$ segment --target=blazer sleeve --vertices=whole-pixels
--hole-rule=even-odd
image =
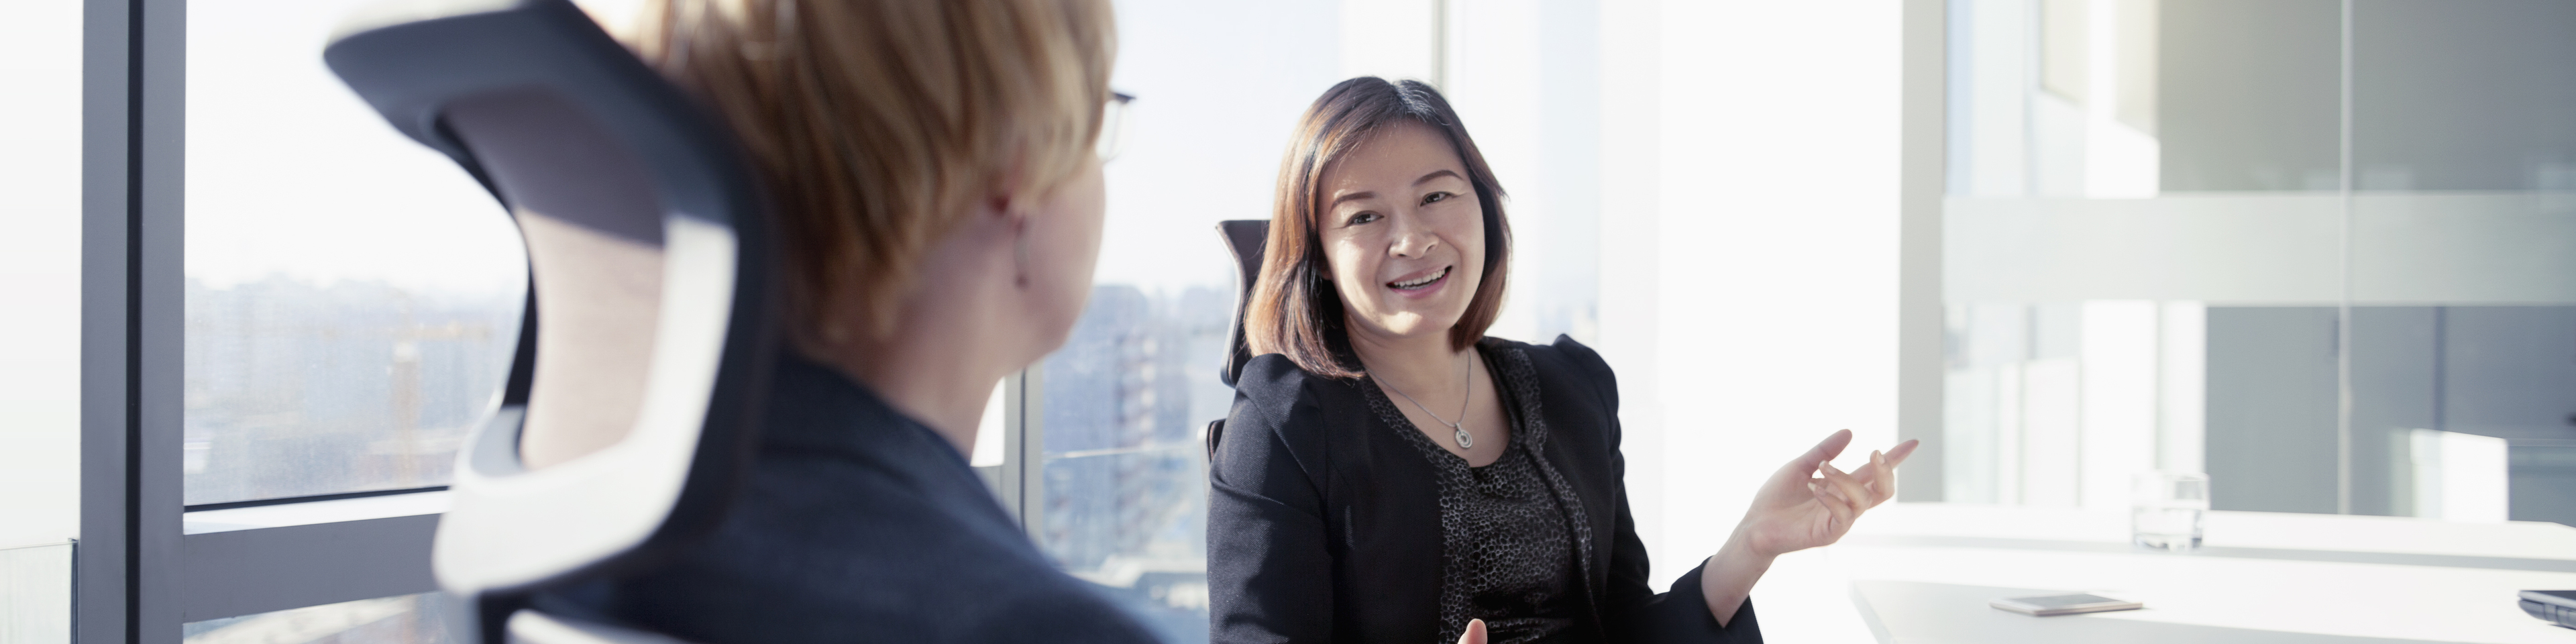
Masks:
[[[1647,581],[1650,569],[1648,555],[1636,531],[1625,491],[1624,457],[1620,450],[1622,437],[1615,374],[1597,352],[1562,335],[1553,345],[1584,371],[1587,379],[1593,384],[1607,416],[1610,458],[1615,479],[1615,534],[1601,613],[1613,642],[1694,643],[1758,643],[1762,641],[1751,600],[1747,600],[1722,627],[1708,609],[1700,585],[1705,562],[1678,578],[1666,593],[1655,593]]]
[[[1210,463],[1207,550],[1211,643],[1333,642],[1335,599],[1321,489],[1326,464],[1304,462],[1288,437],[1320,435],[1310,426],[1321,422],[1313,395],[1305,390],[1305,375],[1281,356],[1269,355],[1251,361],[1237,384],[1238,395]],[[1321,449],[1305,452],[1310,459],[1321,459]]]

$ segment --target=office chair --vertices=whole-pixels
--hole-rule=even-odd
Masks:
[[[1219,222],[1218,231],[1236,260],[1238,271],[1238,296],[1229,333],[1227,358],[1219,373],[1220,381],[1230,387],[1235,384],[1245,365],[1253,357],[1244,334],[1244,318],[1264,257],[1269,225],[1268,220],[1228,220]],[[1208,455],[1213,458],[1224,428],[1225,419],[1216,419],[1208,425],[1205,438]]]
[[[777,343],[769,232],[755,177],[725,130],[566,0],[411,0],[375,5],[351,16],[326,47],[325,62],[343,81],[402,133],[454,159],[508,207],[526,242],[531,272],[530,296],[517,354],[494,413],[465,442],[434,547],[433,571],[453,601],[452,630],[464,642],[539,644],[677,641],[577,615],[551,614],[529,607],[532,594],[649,568],[663,555],[713,529],[749,468],[756,444],[756,423]],[[520,431],[530,423],[610,437],[594,451],[533,471],[521,461]]]

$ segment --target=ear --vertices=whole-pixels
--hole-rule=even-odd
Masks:
[[[1006,168],[991,177],[987,198],[991,203],[992,211],[1014,215],[1024,221],[1027,215],[1043,205],[1045,195],[1035,188],[1030,180],[1025,154],[1015,155]]]
[[[978,229],[990,234],[994,231],[1007,231],[1015,236],[1026,228],[1030,215],[1039,204],[1027,196],[1002,185],[988,192],[974,203],[974,210],[967,227]]]

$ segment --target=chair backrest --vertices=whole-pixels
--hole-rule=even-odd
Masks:
[[[531,294],[516,361],[491,418],[466,441],[434,547],[433,568],[443,588],[457,597],[472,641],[497,643],[519,628],[528,595],[547,588],[636,570],[715,525],[754,455],[758,414],[777,343],[771,244],[757,182],[729,135],[685,96],[565,0],[407,0],[374,5],[351,17],[324,52],[337,75],[404,134],[455,159],[511,210],[530,254]],[[563,447],[536,469],[523,459],[523,427]]]
[[[1238,271],[1238,295],[1228,336],[1227,358],[1219,374],[1220,381],[1231,387],[1235,384],[1247,362],[1253,357],[1244,334],[1245,313],[1257,281],[1264,256],[1269,227],[1268,220],[1227,220],[1219,222],[1218,231],[1236,260]],[[1204,435],[1209,456],[1213,458],[1224,430],[1224,419],[1217,419],[1210,422]]]
[[[1245,364],[1253,357],[1244,334],[1244,315],[1257,280],[1264,255],[1269,226],[1268,220],[1228,220],[1219,222],[1218,231],[1238,264],[1238,296],[1229,333],[1229,349],[1219,379],[1230,387],[1234,384]]]

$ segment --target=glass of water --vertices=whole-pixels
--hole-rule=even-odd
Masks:
[[[2133,480],[2133,502],[2132,523],[2133,543],[2144,548],[2181,552],[2196,551],[2202,544],[2202,519],[2209,506],[2209,480],[2206,474],[2193,472],[2153,471],[2136,474]]]

